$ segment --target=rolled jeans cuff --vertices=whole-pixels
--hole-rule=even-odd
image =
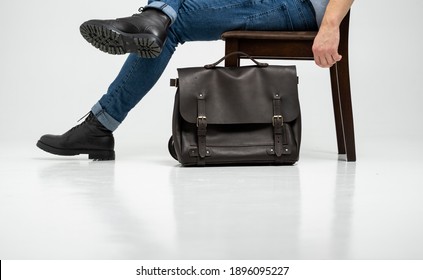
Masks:
[[[100,104],[101,103],[97,103],[92,107],[91,111],[102,125],[109,130],[112,131],[116,130],[120,124],[120,123],[111,116],[104,110]]]
[[[164,12],[170,19],[172,24],[174,23],[177,17],[177,13],[176,12],[172,7],[165,3],[160,1],[156,1],[152,2],[143,8],[151,8],[158,9]]]

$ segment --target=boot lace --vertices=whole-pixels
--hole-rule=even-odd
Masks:
[[[86,121],[89,120],[91,111],[89,112],[83,116],[77,121],[78,123],[83,119],[86,117],[87,117],[85,121],[75,126],[70,129],[69,132],[72,131],[76,130],[77,129],[82,126],[85,122]]]
[[[91,111],[87,113],[78,120],[77,122],[79,122],[86,117],[91,113]]]

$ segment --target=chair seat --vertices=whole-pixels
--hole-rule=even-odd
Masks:
[[[298,40],[313,41],[317,33],[318,32],[312,31],[299,31],[295,32],[287,31],[229,31],[222,34],[222,40],[231,39],[238,39],[269,40]]]
[[[226,41],[226,45],[233,49],[238,49],[256,58],[275,58],[282,57],[286,59],[306,60],[310,60],[314,59],[312,48],[313,42],[317,32],[313,31],[300,31],[296,32],[286,31],[228,31],[221,35],[222,39]]]

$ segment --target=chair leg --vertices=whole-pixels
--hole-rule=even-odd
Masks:
[[[234,52],[239,50],[239,46],[238,41],[237,39],[226,39],[225,46],[225,55],[230,54],[228,53]],[[236,67],[240,66],[240,61],[239,56],[235,56],[236,55],[226,58],[225,62],[225,66],[228,67]]]
[[[349,72],[349,68],[348,57],[345,57],[340,61],[333,67],[335,72],[334,75],[336,75],[338,83],[338,91],[340,110],[341,119],[345,150],[347,158],[347,161],[356,161],[355,139],[354,132],[353,114],[352,107],[351,94]]]
[[[339,90],[338,75],[336,67],[336,65],[335,65],[330,68],[331,85],[333,105],[336,131],[337,140],[338,154],[342,155],[346,153],[345,146],[344,131],[342,123],[342,118],[340,104]]]

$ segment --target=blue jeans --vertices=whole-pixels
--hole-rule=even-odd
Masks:
[[[161,54],[156,58],[142,58],[133,53],[129,55],[120,72],[108,89],[107,93],[95,104],[91,110],[100,122],[109,130],[114,131],[125,118],[130,110],[145,96],[158,80],[165,69],[177,46],[188,41],[203,41],[218,40],[223,32],[230,30],[282,30],[286,31],[299,30],[317,30],[317,26],[314,9],[309,0],[180,0],[164,0],[160,1],[149,1],[148,7],[160,9],[170,17],[172,22],[168,32],[168,37]]]

